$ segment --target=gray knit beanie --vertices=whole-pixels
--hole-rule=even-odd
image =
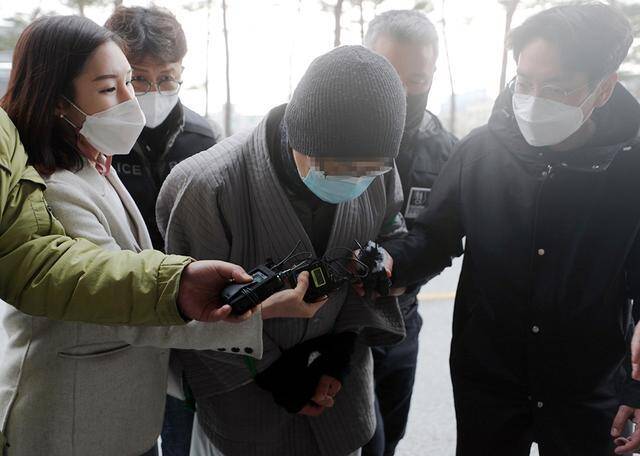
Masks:
[[[392,65],[383,57],[361,46],[341,46],[315,59],[311,64],[295,90],[286,110],[284,119],[290,146],[297,151],[311,157],[354,158],[364,159],[383,158],[393,159],[397,156],[404,127],[406,109],[405,93],[400,79]]]

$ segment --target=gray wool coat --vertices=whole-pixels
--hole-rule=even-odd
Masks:
[[[346,455],[363,446],[374,433],[372,357],[367,345],[396,343],[404,337],[404,324],[395,300],[382,300],[372,303],[357,297],[347,285],[335,293],[313,319],[277,319],[264,322],[263,334],[264,352],[262,360],[257,362],[257,371],[265,369],[285,350],[301,342],[324,334],[352,329],[362,332],[353,360],[352,369],[337,398],[335,407],[316,418],[290,414],[275,404],[270,395],[255,385],[249,369],[239,357],[224,357],[214,351],[179,350],[178,355],[196,399],[200,424],[218,450],[228,456],[277,455]],[[233,262],[250,269],[270,258],[284,258],[300,239],[303,250],[314,252],[313,246],[280,184],[269,157],[265,119],[254,131],[236,135],[176,166],[164,184],[157,203],[158,222],[169,252],[189,255],[199,259],[220,259]],[[396,176],[376,179],[362,196],[338,206],[327,249],[354,246],[354,240],[364,242],[377,237],[384,222],[396,215],[402,203],[402,191]]]

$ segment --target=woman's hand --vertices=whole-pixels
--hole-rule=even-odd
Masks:
[[[306,270],[299,275],[297,285],[295,289],[289,289],[276,293],[261,303],[262,313],[263,320],[274,318],[312,318],[316,313],[328,300],[326,296],[317,301],[312,303],[308,303],[304,301],[304,297],[309,285],[309,274]]]
[[[224,305],[220,299],[220,293],[231,279],[237,283],[251,283],[252,277],[240,266],[220,261],[195,261],[186,266],[181,276],[177,300],[178,307],[183,315],[189,319],[205,322],[214,322],[222,320],[242,321],[250,317],[251,313],[238,317],[230,316],[232,308],[228,305]]]

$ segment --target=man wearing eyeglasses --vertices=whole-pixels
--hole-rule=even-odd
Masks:
[[[164,242],[157,228],[155,212],[155,203],[162,184],[172,168],[186,158],[213,146],[219,138],[207,120],[182,104],[179,98],[183,69],[182,62],[187,50],[186,40],[182,27],[170,11],[156,7],[119,7],[106,22],[105,27],[119,35],[124,42],[126,55],[133,68],[132,83],[137,98],[146,118],[146,125],[133,149],[131,154],[114,157],[112,165],[139,207],[151,236],[152,243],[156,250],[164,251]]]
[[[640,105],[618,82],[617,72],[633,40],[631,25],[619,11],[602,3],[559,6],[534,15],[512,32],[511,42],[517,66],[517,77],[497,100],[489,122],[463,139],[441,173],[431,193],[429,207],[419,216],[407,238],[384,245],[394,259],[394,287],[438,273],[462,252],[461,238],[466,238],[464,260],[456,299],[450,364],[458,427],[457,456],[529,456],[532,443],[537,441],[541,456],[599,456],[628,453],[640,447],[640,428],[629,435],[627,425],[640,419],[640,382],[632,381],[629,344],[633,328],[629,301],[640,301],[640,143],[636,137],[640,124]]]
[[[164,241],[157,227],[155,205],[161,187],[172,168],[183,160],[216,144],[220,136],[215,134],[207,120],[182,104],[179,98],[183,69],[182,62],[187,50],[186,39],[182,27],[170,11],[156,7],[119,7],[106,22],[105,27],[119,35],[124,42],[126,55],[133,68],[132,83],[138,102],[146,117],[146,125],[129,155],[114,156],[112,165],[139,208],[147,226],[154,248],[161,251],[165,249]],[[162,437],[162,448],[164,456],[187,456],[189,452],[193,414],[179,398],[168,395]],[[170,384],[175,386],[172,393],[182,397],[179,393],[182,388],[175,380],[180,377],[180,366],[172,352]]]

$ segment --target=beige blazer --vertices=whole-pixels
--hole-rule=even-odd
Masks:
[[[232,354],[232,348],[250,348],[255,359],[262,356],[262,325],[261,314],[239,325],[224,323],[209,324],[193,323],[183,327],[114,327],[56,321],[25,315],[8,305],[0,303],[1,322],[8,335],[8,342],[0,348],[0,427],[9,441],[8,456],[102,456],[138,456],[153,446],[161,430],[167,386],[169,348],[213,349],[224,348]],[[105,179],[91,165],[85,165],[79,172],[59,171],[48,178],[45,196],[54,213],[72,237],[83,237],[107,249],[126,249],[138,252],[152,246],[140,212],[113,169]],[[125,210],[117,210],[107,192],[109,184],[114,188]]]

